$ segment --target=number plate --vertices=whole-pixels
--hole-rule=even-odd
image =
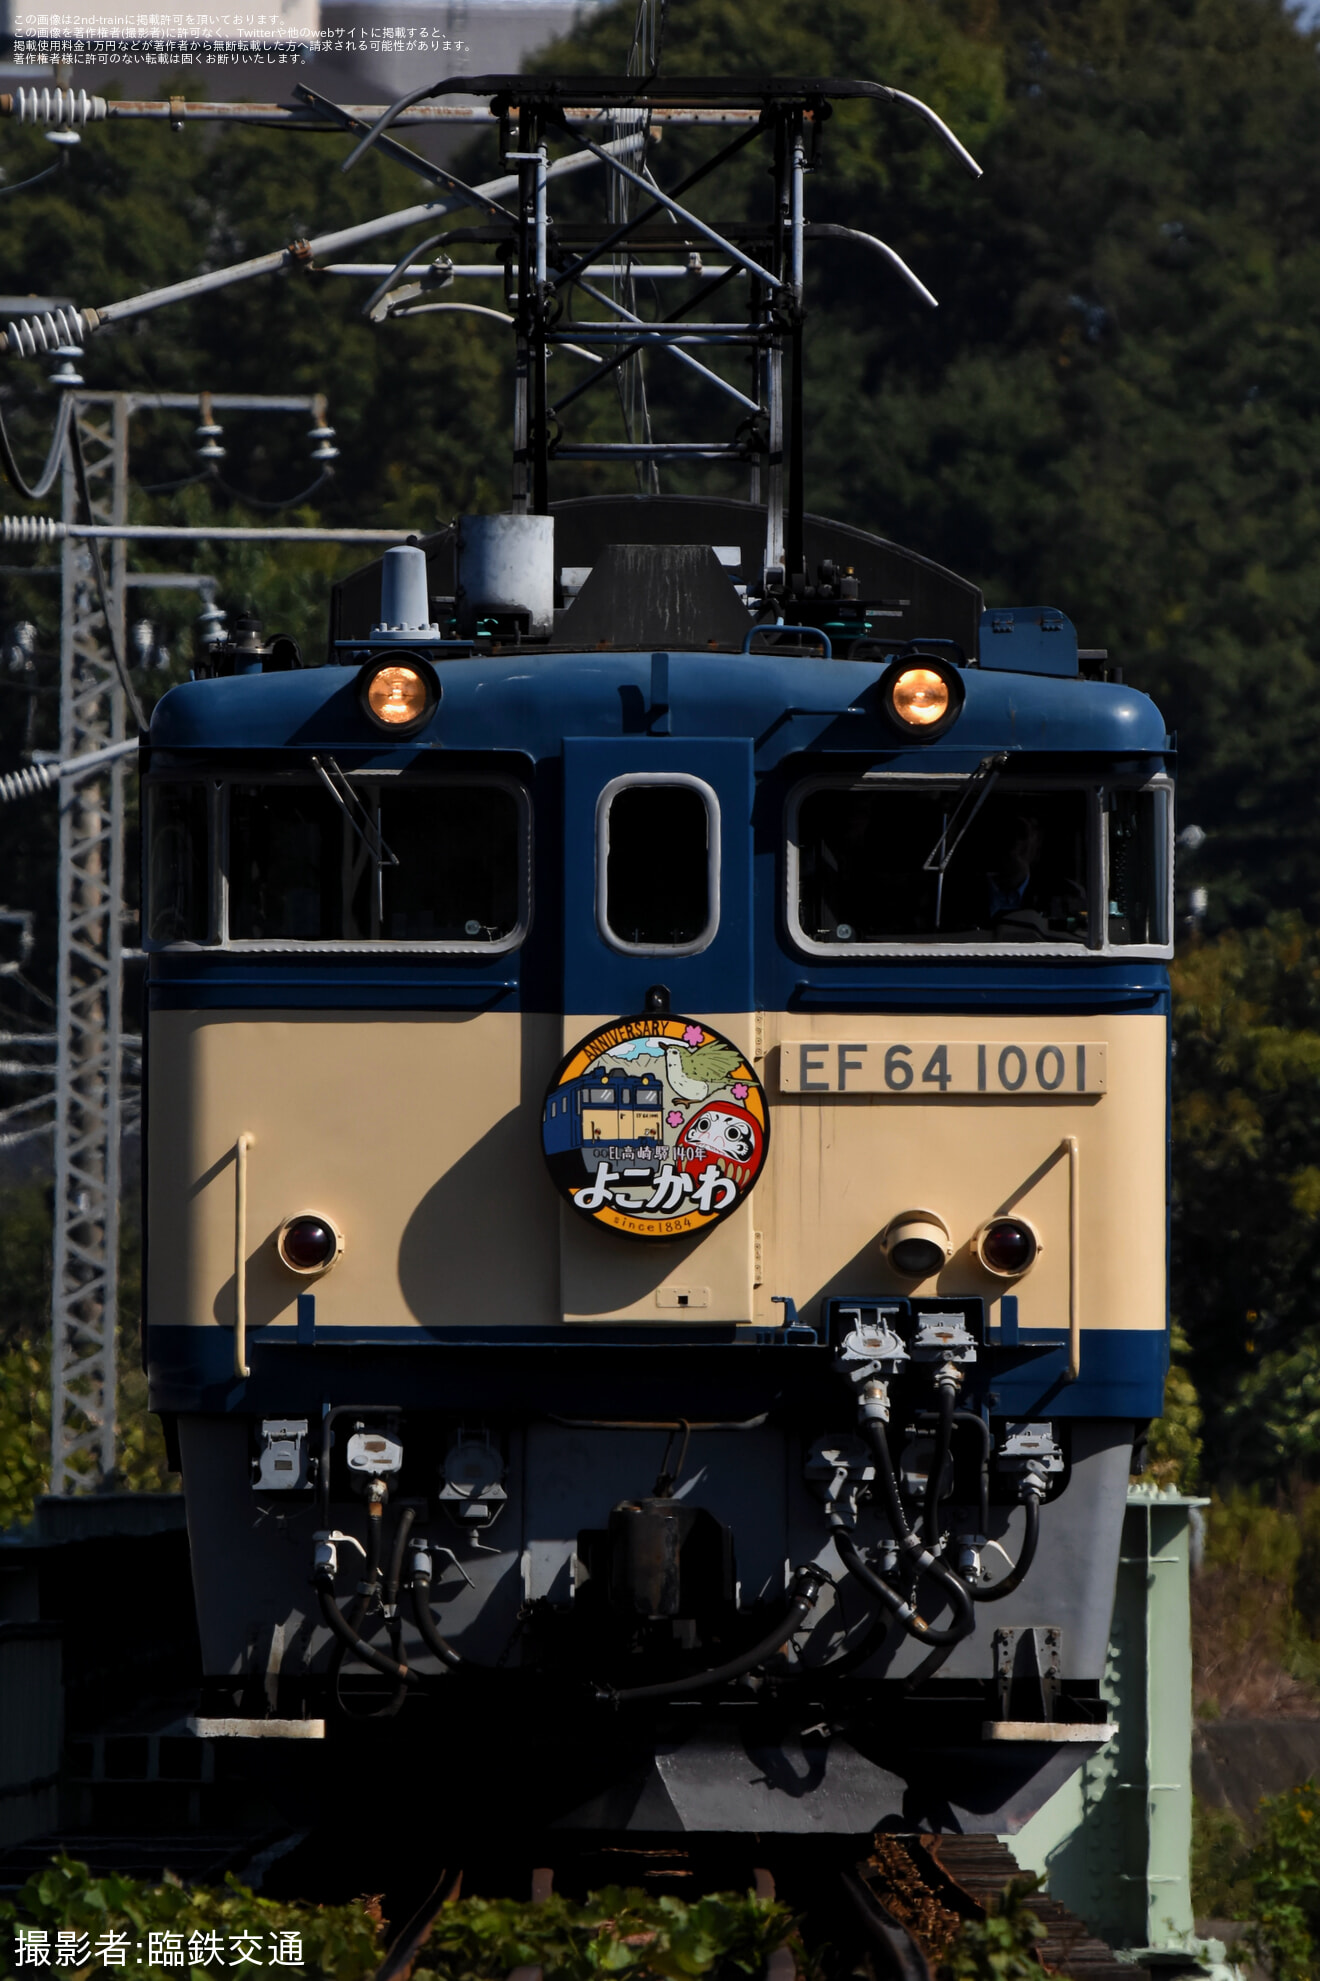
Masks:
[[[914,1039],[859,1042],[815,1039],[783,1041],[780,1050],[779,1088],[784,1093],[930,1095],[945,1093],[992,1095],[996,1097],[1095,1094],[1107,1091],[1106,1043],[1102,1042],[946,1042]]]

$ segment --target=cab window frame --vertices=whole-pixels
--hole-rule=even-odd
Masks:
[[[785,925],[791,945],[804,956],[837,964],[874,959],[994,960],[1169,960],[1173,954],[1173,779],[1165,773],[1146,778],[1108,777],[1091,769],[1073,776],[1055,773],[1033,776],[1022,772],[999,779],[998,793],[1081,791],[1085,797],[1087,841],[1086,870],[1089,901],[1104,911],[1091,914],[1087,939],[1078,942],[1053,938],[1009,943],[991,938],[969,941],[919,940],[910,936],[870,942],[826,943],[807,933],[800,920],[801,855],[800,820],[803,803],[817,791],[945,790],[956,798],[973,773],[886,771],[850,775],[823,773],[800,780],[788,794],[785,813],[784,905]],[[1162,934],[1158,942],[1128,943],[1110,941],[1108,835],[1106,793],[1117,791],[1163,794],[1156,816],[1156,856],[1163,864]]]
[[[642,770],[620,774],[605,783],[597,799],[595,846],[595,909],[597,930],[603,942],[618,953],[631,956],[683,958],[704,952],[715,941],[721,921],[721,809],[718,793],[707,780],[692,773],[675,770]],[[675,787],[696,792],[706,813],[706,839],[707,919],[696,936],[682,943],[635,943],[617,933],[609,923],[609,820],[613,802],[625,789]]]
[[[478,958],[507,954],[523,945],[531,927],[533,899],[533,818],[530,791],[517,777],[497,771],[418,776],[380,767],[343,773],[349,785],[365,795],[407,776],[409,790],[500,789],[513,798],[517,812],[516,919],[508,934],[491,941],[458,938],[318,937],[239,937],[230,935],[230,802],[234,786],[265,786],[325,791],[314,770],[300,765],[294,768],[238,768],[195,774],[164,772],[148,780],[153,784],[204,782],[208,790],[209,869],[208,947],[235,954],[329,955],[333,954],[444,955]],[[145,937],[144,947],[154,951],[202,946],[193,942],[171,943]],[[342,830],[352,831],[346,819]]]

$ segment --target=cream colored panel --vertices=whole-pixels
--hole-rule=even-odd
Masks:
[[[1165,1326],[1166,1025],[1158,1016],[896,1019],[883,1013],[858,1017],[766,1013],[767,1059],[757,1067],[772,1097],[772,1130],[768,1162],[749,1206],[763,1235],[763,1285],[757,1290],[758,1320],[771,1324],[781,1315],[768,1296],[789,1294],[809,1318],[821,1296],[857,1293],[981,1296],[994,1303],[1005,1291],[1017,1294],[1021,1327],[1066,1329],[1068,1317],[1069,1229],[1066,1135],[1079,1138],[1081,1198],[1081,1324],[1085,1328],[1153,1329]],[[1093,1095],[858,1094],[796,1094],[780,1090],[779,1040],[894,1041],[905,1026],[922,1038],[1031,1047],[1102,1040],[1106,1046],[1107,1092]],[[878,1236],[892,1217],[915,1207],[936,1211],[949,1227],[955,1254],[937,1277],[915,1284],[890,1274],[879,1253]],[[1010,1209],[1032,1221],[1043,1244],[1032,1270],[1016,1283],[996,1279],[979,1266],[970,1243],[984,1219]]]
[[[149,1295],[153,1322],[232,1325],[234,1314],[235,1142],[244,1130],[255,1137],[249,1158],[247,1306],[249,1329],[294,1318],[297,1294],[314,1292],[318,1325],[555,1324],[559,1318],[557,1203],[540,1151],[542,1095],[560,1055],[560,1019],[538,1014],[157,1013],[150,1020]],[[346,1237],[343,1260],[322,1278],[295,1276],[280,1263],[273,1239],[285,1217],[308,1209],[332,1216]]]
[[[753,1235],[765,1182],[764,1173],[748,1199],[727,1218],[701,1234],[672,1240],[631,1239],[590,1222],[561,1201],[560,1226],[561,1310],[564,1321],[578,1323],[606,1321],[640,1324],[745,1323],[753,1320]],[[753,1043],[754,1016],[694,1013],[689,1014],[749,1052]],[[619,1015],[608,1013],[595,1018],[575,1016],[563,1020],[563,1053]],[[781,1309],[770,1309],[772,1322],[781,1320]],[[770,1160],[773,1156],[773,1111]]]
[[[747,1323],[753,1319],[753,1226],[757,1192],[717,1225],[693,1236],[669,1240],[630,1239],[588,1219],[561,1203],[560,1244],[563,1320],[578,1323],[605,1321],[658,1325],[669,1323]]]

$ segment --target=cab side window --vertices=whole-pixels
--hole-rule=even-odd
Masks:
[[[719,921],[719,805],[715,792],[699,778],[675,774],[616,778],[600,796],[597,821],[597,911],[600,930],[612,946],[630,953],[695,953],[711,942]]]

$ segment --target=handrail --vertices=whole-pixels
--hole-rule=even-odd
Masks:
[[[1066,1381],[1077,1381],[1080,1373],[1081,1325],[1080,1221],[1081,1217],[1080,1171],[1080,1149],[1077,1135],[1063,1137],[1063,1148],[1067,1150],[1069,1170],[1069,1345]]]
[[[235,1147],[236,1212],[235,1221],[235,1283],[234,1374],[238,1379],[247,1379],[251,1373],[246,1361],[246,1295],[245,1276],[247,1241],[247,1155],[256,1138],[251,1133],[243,1132],[238,1135]]]
[[[823,647],[823,657],[831,660],[833,656],[832,643],[827,633],[817,627],[768,622],[751,626],[744,640],[742,650],[744,654],[751,654],[753,638],[758,634],[784,633],[806,635],[821,642]]]

